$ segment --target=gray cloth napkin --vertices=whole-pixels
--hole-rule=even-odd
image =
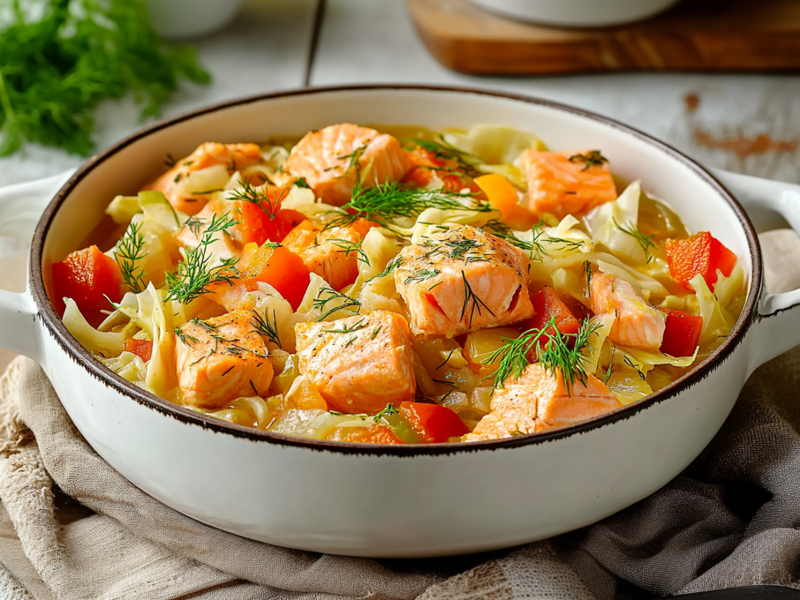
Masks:
[[[749,381],[728,421],[710,446],[681,476],[643,501],[591,527],[547,541],[488,555],[413,561],[376,561],[299,552],[255,542],[205,526],[159,503],[122,478],[91,449],[69,420],[42,370],[28,359],[16,359],[0,382],[0,558],[7,571],[0,570],[0,590],[4,597],[45,599],[198,598],[205,600],[273,598],[331,599],[336,598],[424,599],[505,598],[627,600],[760,583],[800,586],[800,423],[800,348],[764,366]],[[765,237],[769,289],[799,288],[800,244],[794,234],[782,232]]]

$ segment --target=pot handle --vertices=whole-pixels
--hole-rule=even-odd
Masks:
[[[800,236],[800,185],[774,181],[718,170],[712,170],[713,174],[740,202],[758,231],[765,231],[786,226],[786,222]],[[753,369],[800,344],[800,289],[778,294],[763,292],[758,305],[758,319],[753,328],[756,340],[752,347]]]
[[[49,178],[0,188],[0,258],[14,255],[26,251],[29,247],[35,226],[52,198],[75,171],[69,171]],[[10,350],[27,356],[42,362],[36,323],[38,310],[29,291],[18,293],[0,290],[0,345]]]

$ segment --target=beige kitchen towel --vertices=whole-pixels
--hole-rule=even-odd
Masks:
[[[800,350],[795,350],[765,366],[750,380],[733,413],[713,443],[686,472],[651,497],[591,527],[548,541],[490,555],[414,561],[377,561],[300,552],[254,542],[205,526],[160,504],[121,477],[91,449],[71,423],[42,370],[29,359],[16,359],[0,382],[0,558],[11,576],[5,580],[0,570],[0,588],[8,597],[45,599],[290,598],[326,599],[367,598],[444,600],[473,598],[634,599],[754,583],[779,583],[796,586],[800,580],[800,503]],[[800,246],[795,235],[784,232],[766,238],[768,254],[768,284],[771,289],[800,288]]]

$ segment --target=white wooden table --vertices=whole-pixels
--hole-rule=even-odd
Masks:
[[[800,183],[800,76],[684,74],[630,74],[521,78],[473,77],[450,72],[434,60],[420,42],[402,0],[248,0],[236,21],[220,33],[195,41],[200,59],[215,79],[210,86],[191,86],[181,91],[163,113],[167,117],[202,105],[240,96],[310,85],[389,82],[452,85],[499,89],[539,96],[589,109],[631,124],[670,143],[705,164],[755,175]],[[24,153],[0,160],[0,186],[51,175],[79,165],[83,160],[52,149],[29,147]],[[101,149],[139,127],[138,110],[130,100],[103,105],[98,113],[96,140]],[[0,259],[0,287],[18,290],[24,286],[24,259]],[[0,370],[11,356],[0,349]]]

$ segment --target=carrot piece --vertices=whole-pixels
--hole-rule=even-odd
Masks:
[[[439,443],[446,442],[452,437],[459,437],[468,433],[469,429],[456,413],[450,409],[440,405],[411,402],[403,402],[398,409],[399,414],[426,443]]]
[[[56,310],[62,315],[65,308],[63,298],[67,297],[74,300],[85,317],[94,324],[100,316],[91,313],[110,307],[108,300],[119,302],[123,296],[121,272],[115,260],[102,253],[97,246],[93,246],[71,253],[62,261],[52,264],[53,300]]]
[[[144,362],[148,362],[152,356],[153,342],[146,340],[139,340],[131,338],[125,341],[124,350],[135,354],[141,358]]]
[[[524,323],[523,328],[527,330],[534,328],[540,330],[547,328],[548,332],[553,332],[550,322],[554,317],[556,327],[561,334],[577,334],[580,328],[580,323],[566,305],[559,297],[551,287],[545,287],[531,299],[536,315]],[[539,338],[539,344],[543,346],[550,340],[547,332]]]
[[[252,280],[264,282],[273,286],[290,304],[293,310],[297,310],[310,283],[310,274],[301,257],[282,246],[274,247],[264,244],[248,258],[248,265],[245,276]]]
[[[736,255],[708,232],[702,232],[688,238],[676,240],[668,239],[665,244],[668,263],[671,277],[678,283],[690,289],[690,280],[698,274],[701,274],[712,291],[718,278],[717,271],[721,271],[725,277],[730,275],[737,261]]]
[[[666,314],[664,337],[660,349],[662,353],[676,357],[692,356],[697,348],[703,324],[703,318],[680,311],[662,308],[660,310]]]
[[[288,192],[286,189],[269,186],[265,200],[257,205],[251,202],[240,201],[237,207],[239,213],[237,220],[241,220],[240,229],[244,243],[254,243],[261,245],[267,241],[279,243],[284,239],[289,232],[306,219],[305,215],[292,209],[280,209],[280,204]]]

